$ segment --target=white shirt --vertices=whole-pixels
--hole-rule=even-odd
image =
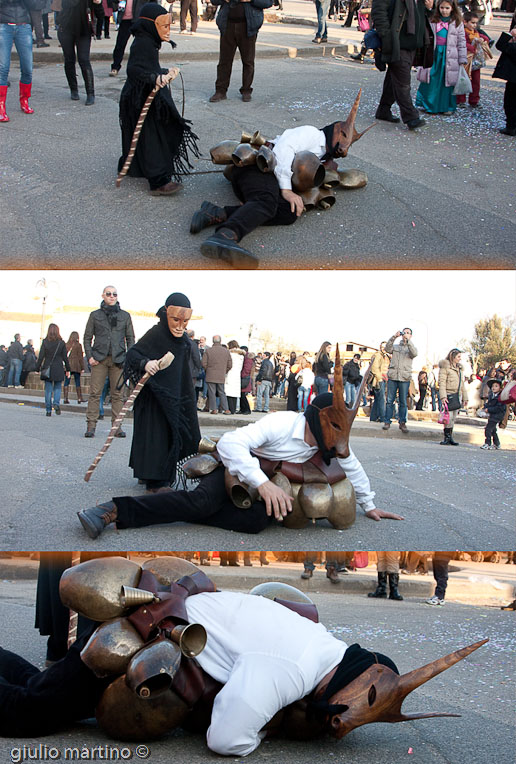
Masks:
[[[215,698],[207,740],[209,748],[219,754],[245,756],[256,749],[265,735],[261,730],[280,709],[309,694],[327,673],[341,661],[348,646],[330,634],[322,624],[316,624],[281,605],[263,597],[231,592],[218,592],[193,595],[185,600],[189,623],[202,623],[208,634],[206,647],[196,658],[205,672],[225,685]]]
[[[223,463],[232,475],[237,476],[240,481],[257,488],[269,479],[260,467],[259,460],[253,454],[275,461],[285,461],[295,463],[305,463],[318,451],[318,446],[309,446],[304,439],[306,420],[304,414],[286,411],[270,414],[257,422],[224,434],[217,444],[217,450]],[[368,477],[359,461],[350,449],[350,457],[337,459],[354,488],[357,501],[365,512],[375,508],[374,498],[376,494],[371,489]]]
[[[327,152],[325,134],[316,127],[307,125],[286,130],[274,139],[273,153],[278,161],[274,172],[279,184],[280,189],[291,190],[292,164],[296,153],[302,151],[310,151],[320,158]]]

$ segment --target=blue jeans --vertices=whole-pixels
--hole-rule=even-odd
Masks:
[[[50,380],[45,380],[45,407],[47,412],[51,412],[52,408],[52,395],[53,397],[53,402],[56,408],[60,405],[61,394],[61,390],[62,382],[54,382]]]
[[[256,410],[260,411],[269,412],[269,399],[272,382],[271,381],[263,380],[258,383],[257,391]],[[263,406],[262,403],[262,398],[263,400]]]
[[[437,388],[433,387],[432,386],[431,391],[432,411],[435,411],[440,409],[440,400],[439,391]]]
[[[321,38],[327,38],[327,18],[330,4],[330,0],[315,0],[315,4],[317,13],[318,25],[316,37]]]
[[[399,392],[399,424],[406,423],[407,417],[407,397],[410,381],[398,381],[389,379],[387,386],[387,399],[385,417],[384,421],[390,423],[393,414],[394,402],[396,397],[396,393]]]
[[[306,408],[308,403],[310,388],[300,386],[298,389],[298,411],[304,411]]]
[[[109,377],[106,378],[100,398],[99,407],[99,415],[104,417],[104,405],[108,392],[110,388]]]
[[[370,421],[384,421],[386,404],[385,399],[385,382],[383,379],[380,383],[379,388],[373,390],[374,400],[370,414]]]
[[[352,407],[354,404],[356,396],[357,388],[355,385],[347,381],[345,383],[345,400],[348,405]]]
[[[15,359],[11,358],[9,362],[9,368],[7,384],[8,387],[12,385],[16,386],[20,386],[20,379],[22,368],[23,362],[19,359]]]
[[[0,23],[0,86],[7,86],[10,67],[11,53],[13,41],[19,57],[21,74],[20,79],[20,83],[29,84],[32,82],[33,55],[32,50],[32,29],[30,24],[19,24],[13,25],[5,23]]]
[[[317,395],[328,392],[329,388],[329,383],[327,378],[316,376],[314,380],[314,387],[315,385]]]

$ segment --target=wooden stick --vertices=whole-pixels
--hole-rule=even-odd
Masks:
[[[151,375],[147,371],[141,378],[128,398],[122,408],[118,416],[113,423],[109,434],[103,446],[88,469],[84,477],[85,482],[89,482],[90,478],[98,464],[110,446],[122,422],[132,405]],[[160,367],[160,371],[168,367],[174,359],[174,355],[168,351],[158,362]]]

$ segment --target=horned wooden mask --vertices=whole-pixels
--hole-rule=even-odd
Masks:
[[[351,145],[362,137],[374,124],[374,123],[359,134],[355,128],[355,123],[362,92],[360,89],[346,121],[336,122],[334,126],[332,141],[332,152],[334,157],[345,157]]]
[[[400,676],[386,666],[378,663],[374,664],[329,699],[330,704],[340,704],[347,706],[345,710],[332,716],[329,721],[332,735],[339,739],[357,727],[374,722],[387,722],[392,723],[416,719],[445,716],[455,717],[461,715],[441,712],[404,714],[401,710],[402,703],[409,693],[470,654],[489,640],[485,639],[436,660],[420,668]]]
[[[192,309],[178,306],[171,305],[166,308],[167,314],[167,321],[169,330],[174,337],[182,337],[185,330],[192,315]]]
[[[319,417],[325,446],[329,450],[335,448],[337,457],[345,458],[349,456],[349,438],[351,427],[358,411],[371,363],[365,372],[352,409],[346,406],[344,398],[344,389],[339,347],[337,343],[336,348],[334,375],[333,402],[332,406],[320,409]]]

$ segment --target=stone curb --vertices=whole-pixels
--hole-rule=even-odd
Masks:
[[[420,419],[412,419],[409,412],[409,434],[403,434],[394,421],[389,431],[383,431],[380,423],[372,423],[365,417],[357,417],[353,425],[353,436],[360,437],[372,437],[390,439],[422,440],[428,442],[440,442],[442,435],[441,425],[437,425],[431,420],[433,427],[423,426]],[[199,412],[198,416],[200,428],[235,428],[242,427],[259,420],[259,415],[253,413],[249,416],[239,415],[211,415],[205,412]],[[484,434],[485,420],[470,420],[461,416],[457,421],[459,429],[455,428],[455,437],[462,445],[468,444],[479,447],[484,441]],[[45,405],[43,396],[30,395],[30,391],[16,391],[21,394],[0,392],[0,403],[7,403],[30,406],[43,409]],[[61,409],[63,413],[86,414],[86,404],[72,403],[65,405],[61,403]],[[511,437],[511,442],[504,438],[503,450],[516,450],[516,434],[511,429],[504,432]],[[109,422],[111,414],[110,406],[105,406],[105,422]],[[125,417],[132,421],[132,411]]]
[[[375,567],[371,567],[354,573],[340,574],[340,583],[334,585],[326,578],[324,568],[317,567],[311,580],[305,581],[300,578],[301,567],[293,568],[277,567],[271,563],[265,570],[255,565],[251,569],[244,567],[241,563],[237,570],[231,567],[222,569],[216,565],[202,568],[219,588],[249,591],[258,584],[276,581],[294,586],[309,595],[318,593],[325,594],[358,594],[364,596],[374,589],[377,579]],[[456,580],[450,576],[446,597],[450,601],[479,606],[493,606],[498,607],[514,597],[515,584],[508,581],[501,581],[494,576],[478,575],[475,580],[469,580],[462,577]],[[16,560],[0,559],[0,579],[9,581],[36,580],[38,573],[38,561],[20,559]],[[435,582],[431,574],[425,577],[417,576],[400,576],[400,589],[404,597],[426,599],[434,593]]]

